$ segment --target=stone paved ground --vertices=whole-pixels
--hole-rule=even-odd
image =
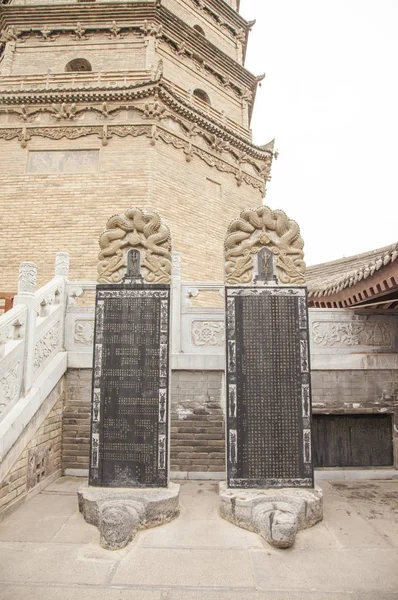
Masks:
[[[76,490],[83,480],[63,477],[25,504],[0,524],[0,600],[364,600],[398,600],[398,481],[322,482],[325,496],[324,521],[311,530],[300,532],[295,546],[292,550],[279,551],[270,547],[255,534],[241,530],[222,520],[217,513],[217,484],[210,482],[186,482],[182,484],[181,515],[177,520],[163,527],[141,532],[127,549],[115,552],[105,551],[98,546],[99,535],[96,528],[85,523],[77,510]]]

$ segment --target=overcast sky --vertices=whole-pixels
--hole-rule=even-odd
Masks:
[[[266,73],[266,78],[259,89],[252,123],[254,142],[262,145],[275,137],[280,156],[273,166],[272,180],[268,185],[266,202],[272,209],[281,208],[299,223],[305,243],[306,262],[310,265],[382,247],[398,240],[398,0],[241,0],[241,15],[248,20],[258,20],[250,35],[246,67],[255,74]]]

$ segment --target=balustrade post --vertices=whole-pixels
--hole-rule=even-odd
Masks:
[[[22,387],[23,395],[26,395],[32,387],[34,367],[36,327],[37,308],[35,295],[37,272],[37,265],[32,262],[21,262],[19,267],[18,286],[18,293],[14,301],[14,306],[22,305],[26,306],[27,310],[25,333],[25,344]]]
[[[70,257],[69,253],[65,252],[59,252],[56,254],[55,265],[55,277],[63,279],[60,301],[61,302],[63,309],[60,328],[61,352],[65,350],[65,324],[67,304],[67,283],[69,272],[70,261]]]
[[[181,254],[178,252],[172,252],[172,311],[171,315],[172,323],[172,353],[176,354],[181,352]]]

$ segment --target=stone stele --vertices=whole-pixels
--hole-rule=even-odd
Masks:
[[[100,532],[100,544],[104,549],[115,550],[123,548],[134,538],[138,530],[157,526],[167,523],[179,515],[179,498],[180,486],[170,482],[168,487],[152,489],[146,488],[139,489],[123,488],[98,488],[86,485],[79,488],[78,495],[79,509],[87,523],[97,526]]]
[[[323,519],[323,491],[317,486],[312,489],[295,489],[291,488],[273,489],[229,489],[223,481],[220,485],[220,513],[223,518],[240,527],[259,534],[272,546],[283,549],[293,546],[298,530],[310,528]]]

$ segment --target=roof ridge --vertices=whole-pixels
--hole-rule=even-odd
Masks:
[[[336,259],[332,261],[328,261],[321,263],[314,264],[307,267],[307,271],[310,269],[321,266],[340,264],[343,264],[345,261],[350,262],[354,260],[359,259],[366,258],[367,256],[372,257],[372,255],[376,255],[396,250],[398,247],[398,242],[396,242],[383,247],[373,250],[369,250],[362,253]]]

